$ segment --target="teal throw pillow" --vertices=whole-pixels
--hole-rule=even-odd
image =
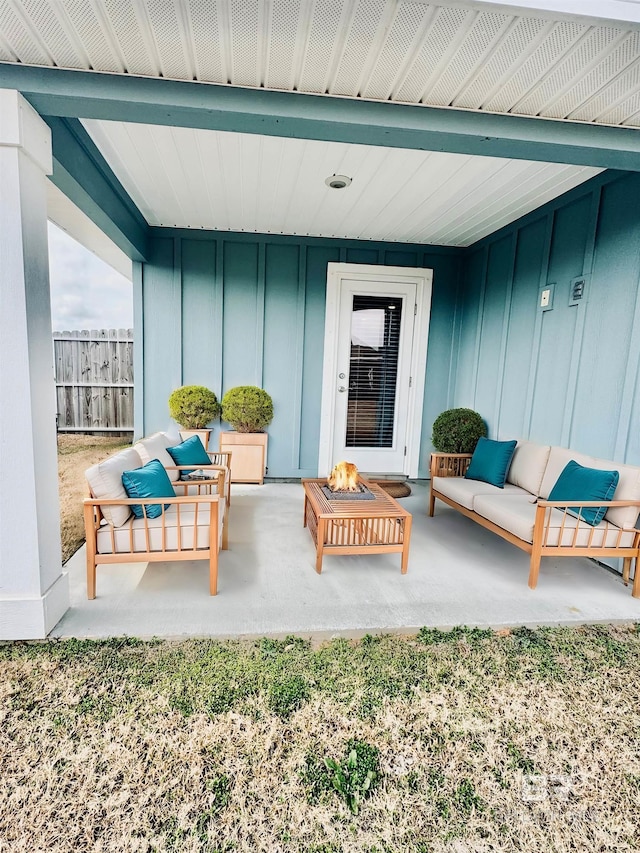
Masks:
[[[500,488],[504,488],[507,473],[518,441],[496,441],[481,437],[478,441],[465,477],[469,479],[486,482]]]
[[[184,465],[195,466],[210,465],[211,461],[199,436],[195,435],[180,444],[167,448],[167,452],[171,455],[176,465]],[[181,475],[190,473],[188,470],[182,470]]]
[[[612,501],[619,479],[619,472],[614,470],[602,470],[585,467],[571,459],[561,473],[551,491],[548,499],[552,501],[567,500],[583,501],[594,500]],[[567,507],[568,511],[579,517],[591,526],[597,526],[602,520],[607,510],[606,506],[599,507]]]
[[[152,460],[140,468],[123,472],[122,477],[122,483],[129,498],[158,498],[175,497],[175,492],[166,471],[159,460]],[[149,504],[145,506],[147,518],[155,518],[161,515],[163,508],[161,504]],[[144,514],[142,505],[134,505],[130,508],[136,518],[142,518]],[[164,505],[165,510],[168,505]]]

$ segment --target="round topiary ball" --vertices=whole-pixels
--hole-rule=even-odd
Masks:
[[[169,410],[172,418],[185,429],[204,429],[209,422],[220,415],[220,405],[216,396],[213,392],[204,386],[191,385],[181,387],[173,391],[169,398]]]
[[[480,415],[473,410],[466,408],[457,408],[444,411],[436,419],[433,424],[432,441],[434,448],[438,451],[444,453],[473,453],[479,438],[487,436],[487,428]]]
[[[232,426],[237,432],[262,432],[267,425],[273,420],[273,401],[267,392],[255,386],[238,386],[226,392],[222,400],[222,418]]]

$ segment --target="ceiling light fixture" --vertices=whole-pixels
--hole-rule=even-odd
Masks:
[[[342,189],[348,187],[352,183],[352,179],[346,175],[338,174],[333,174],[325,179],[325,184],[329,187],[335,189]]]

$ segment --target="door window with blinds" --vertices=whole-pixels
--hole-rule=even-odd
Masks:
[[[359,294],[353,296],[351,319],[351,338],[345,447],[360,447],[389,448],[393,446],[403,301],[403,298]]]

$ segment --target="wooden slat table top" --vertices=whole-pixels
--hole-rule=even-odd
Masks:
[[[366,486],[375,496],[375,500],[353,500],[343,499],[331,500],[327,498],[322,490],[322,486],[327,484],[326,478],[303,478],[302,482],[308,499],[312,502],[317,517],[337,517],[350,518],[362,516],[367,517],[404,517],[412,515],[377,484],[371,482],[359,477],[359,482]]]

